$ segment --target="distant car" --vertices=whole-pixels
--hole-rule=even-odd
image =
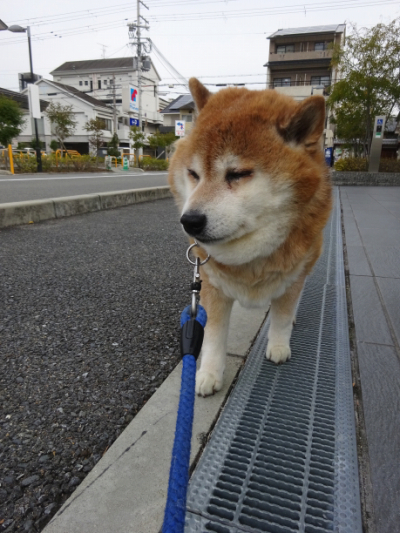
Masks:
[[[18,156],[22,157],[25,156],[36,157],[36,150],[35,150],[31,148],[26,148],[22,150],[13,150],[12,152],[14,156]],[[41,153],[42,156],[47,156],[46,152],[42,150]]]
[[[32,148],[24,148],[22,151],[22,152],[34,157],[36,157],[36,150]],[[46,156],[47,155],[45,151],[42,150],[41,152],[42,156]]]

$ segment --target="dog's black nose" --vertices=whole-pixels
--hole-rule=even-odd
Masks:
[[[190,211],[184,214],[183,214],[180,220],[181,223],[188,234],[194,237],[202,233],[202,232],[206,226],[207,222],[207,217],[203,214],[196,211]]]

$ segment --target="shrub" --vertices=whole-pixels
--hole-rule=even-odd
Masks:
[[[354,157],[349,157],[347,158],[342,158],[337,161],[334,165],[334,169],[338,171],[345,171],[343,172],[350,171],[354,172],[367,171],[368,169],[368,162],[366,158]]]
[[[14,166],[16,172],[19,173],[32,173],[37,172],[37,161],[35,157],[28,156],[22,157],[18,157],[18,156],[13,158]]]
[[[359,172],[368,171],[368,160],[365,158],[348,157],[350,158],[342,158],[337,161],[334,165],[335,170],[339,171],[348,172]],[[400,161],[395,159],[384,158],[380,160],[379,172],[395,172],[400,173]]]
[[[140,160],[139,166],[143,169],[146,170],[168,170],[169,162],[167,161],[168,160],[145,157]]]
[[[98,158],[88,155],[84,155],[72,158],[68,156],[59,158],[54,153],[42,158],[42,166],[43,172],[93,172],[99,170],[104,170],[104,158]],[[15,167],[18,172],[37,172],[36,158],[32,157],[16,157],[14,160]]]
[[[400,160],[394,159],[385,158],[380,160],[379,172],[391,172],[400,173]]]

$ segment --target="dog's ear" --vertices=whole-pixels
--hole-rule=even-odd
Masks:
[[[325,123],[325,100],[323,96],[311,96],[300,103],[293,114],[286,123],[278,127],[279,132],[286,142],[293,142],[297,144],[304,144],[306,147],[310,147],[318,142],[323,132]]]
[[[192,95],[195,103],[199,112],[203,108],[211,94],[205,86],[196,78],[192,77],[189,81],[189,88]]]

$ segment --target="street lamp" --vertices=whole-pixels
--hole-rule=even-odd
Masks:
[[[30,78],[32,84],[34,79],[32,59],[31,40],[30,27],[28,26],[24,28],[18,25],[7,26],[4,22],[0,20],[0,31],[5,30],[15,33],[27,33],[28,41],[29,54],[30,70]],[[41,150],[39,140],[37,123],[37,119],[34,118],[35,131],[36,139],[36,152],[38,167],[38,172],[42,172],[42,167]]]

